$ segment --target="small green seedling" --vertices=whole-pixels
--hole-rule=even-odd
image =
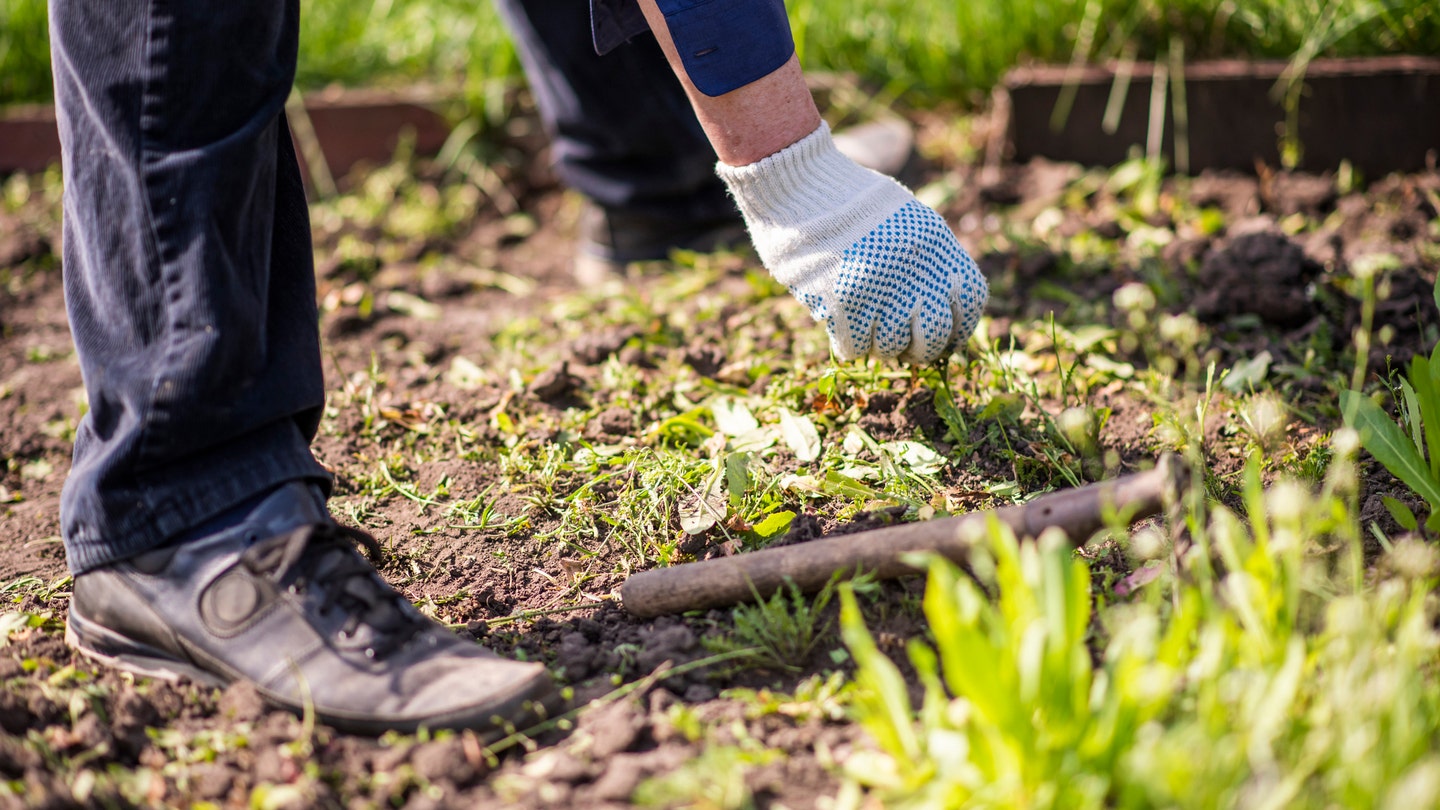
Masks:
[[[792,582],[767,599],[733,609],[734,632],[730,635],[708,642],[707,646],[717,652],[752,650],[747,663],[753,666],[794,671],[799,671],[812,652],[830,631],[831,620],[820,618],[834,595],[836,583],[832,581],[811,600],[807,599]]]

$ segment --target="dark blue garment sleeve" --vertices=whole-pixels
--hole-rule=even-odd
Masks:
[[[591,26],[596,53],[603,56],[636,36],[649,32],[648,24],[636,0],[590,0]]]
[[[670,34],[690,80],[706,96],[717,96],[732,91],[772,73],[784,64],[795,51],[783,0],[657,0],[657,5],[666,18]],[[636,0],[591,0],[592,27],[597,52],[603,54],[648,28]]]

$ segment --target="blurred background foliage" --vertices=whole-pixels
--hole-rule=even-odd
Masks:
[[[1178,49],[1188,59],[1215,57],[1308,58],[1319,55],[1440,54],[1440,4],[1430,0],[870,0],[789,0],[788,5],[801,59],[809,70],[852,72],[864,82],[922,108],[947,101],[976,103],[1011,66],[1031,61],[1057,62],[1159,57]],[[521,80],[520,65],[494,6],[483,0],[308,0],[304,4],[298,85],[305,91],[331,85],[393,85],[421,82],[460,87],[473,111],[495,110],[496,98]],[[44,0],[5,0],[0,5],[0,104],[49,100],[51,96]]]

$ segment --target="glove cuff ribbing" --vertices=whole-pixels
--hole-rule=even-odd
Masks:
[[[803,286],[820,267],[820,256],[838,256],[914,197],[894,179],[858,165],[835,147],[828,124],[822,121],[815,131],[795,143],[755,163],[737,167],[718,162],[716,169],[743,215],[761,259],[782,284]]]

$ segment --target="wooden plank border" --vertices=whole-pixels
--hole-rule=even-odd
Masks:
[[[339,178],[361,161],[384,162],[391,159],[402,136],[413,137],[416,154],[436,154],[452,131],[440,110],[451,97],[440,91],[414,90],[395,92],[368,90],[329,90],[305,96],[303,105],[332,175]],[[55,111],[51,105],[23,105],[0,110],[0,174],[16,171],[38,172],[61,160]]]
[[[1314,171],[1334,170],[1345,159],[1368,176],[1433,169],[1440,149],[1440,58],[1402,56],[1377,58],[1315,60],[1308,66],[1298,108],[1299,168]],[[1114,63],[1096,67],[1035,66],[1011,70],[998,90],[997,110],[1009,109],[1005,120],[1007,157],[1022,162],[1035,157],[1107,166],[1123,161],[1134,148],[1146,149],[1152,128],[1152,89],[1164,85],[1162,149],[1172,168],[1176,168],[1176,93],[1164,73],[1157,84],[1155,63],[1135,63],[1113,133],[1102,126],[1120,65]],[[1187,145],[1190,173],[1206,168],[1254,171],[1257,163],[1279,167],[1286,116],[1282,82],[1288,62],[1228,60],[1188,64],[1183,69]],[[1067,84],[1075,88],[1071,112],[1058,129],[1052,128],[1052,116]]]

